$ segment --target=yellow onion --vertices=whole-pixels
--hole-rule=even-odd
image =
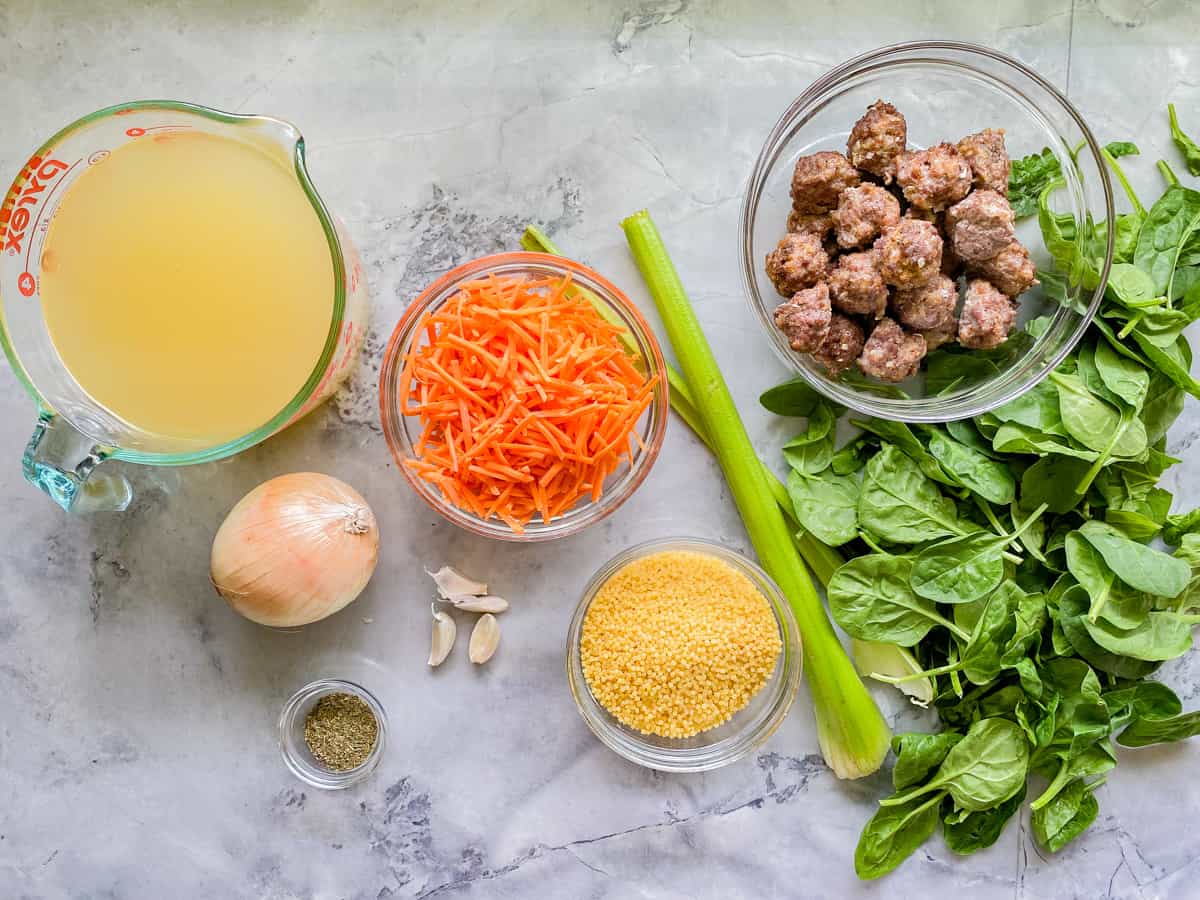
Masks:
[[[231,510],[215,536],[211,558],[211,579],[219,594],[240,614],[265,626],[292,627],[317,621],[345,607],[357,597],[369,581],[377,563],[379,538],[376,520],[364,498],[350,486],[333,477],[315,473],[293,473],[267,481],[250,492]]]

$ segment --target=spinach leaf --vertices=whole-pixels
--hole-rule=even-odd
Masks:
[[[1155,281],[1144,271],[1131,263],[1114,263],[1110,270],[1110,277],[1106,287],[1106,297],[1111,300],[1133,310],[1139,309],[1162,302],[1161,295],[1156,289]]]
[[[881,802],[883,806],[900,805],[934,791],[947,791],[958,809],[973,811],[987,810],[1012,797],[1025,785],[1029,763],[1029,747],[1024,734],[1018,725],[1004,718],[991,717],[975,722],[960,742],[952,747],[930,781],[904,795],[890,797]]]
[[[1069,645],[1070,649],[1089,664],[1097,669],[1122,678],[1132,679],[1143,678],[1156,670],[1160,663],[1137,660],[1112,653],[1096,644],[1085,627],[1086,617],[1090,602],[1087,592],[1080,585],[1074,585],[1061,596],[1055,621]]]
[[[760,396],[760,402],[763,407],[776,415],[792,417],[809,417],[816,407],[824,402],[823,397],[801,378],[797,377],[769,389]]]
[[[1185,160],[1189,173],[1195,176],[1200,176],[1200,147],[1189,137],[1183,132],[1179,125],[1174,104],[1168,104],[1168,109],[1170,130],[1173,141]]]
[[[1055,721],[1055,728],[1049,743],[1038,751],[1034,761],[1039,767],[1058,758],[1065,765],[1108,736],[1110,729],[1108,709],[1102,700],[1100,683],[1092,669],[1082,660],[1070,658],[1059,658],[1048,661],[1042,668],[1041,676],[1046,687],[1058,694],[1060,699]]]
[[[1100,554],[1110,569],[1123,581],[1135,589],[1158,596],[1169,598],[1177,597],[1187,585],[1191,577],[1191,570],[1187,563],[1148,546],[1136,543],[1108,524],[1092,520],[1080,527],[1079,532]]]
[[[1076,489],[1083,479],[1089,467],[1086,461],[1060,456],[1046,456],[1027,468],[1021,478],[1021,507],[1029,511],[1044,503],[1050,513],[1063,514],[1074,508],[1081,498]]]
[[[1099,455],[1094,451],[1073,445],[1069,439],[1046,434],[1016,423],[1009,422],[1001,425],[997,428],[992,440],[994,449],[1000,452],[1012,454],[1034,454],[1040,456],[1050,454],[1062,455],[1090,461],[1096,460]]]
[[[995,504],[1006,505],[1012,502],[1015,496],[1015,482],[1010,467],[992,458],[975,448],[959,442],[940,429],[934,429],[929,436],[928,451],[945,472],[974,493]]]
[[[1113,730],[1117,731],[1134,721],[1142,719],[1161,720],[1173,718],[1182,712],[1182,703],[1176,694],[1167,685],[1153,681],[1140,681],[1127,683],[1104,693],[1102,698],[1109,709]]]
[[[1186,739],[1200,734],[1200,710],[1165,719],[1138,719],[1121,733],[1117,739],[1117,743],[1126,747],[1142,747],[1160,743],[1168,743]]]
[[[1067,535],[1065,545],[1068,570],[1071,574],[1088,593],[1090,600],[1087,616],[1093,623],[1101,616],[1118,628],[1132,629],[1142,624],[1151,607],[1149,598],[1132,589],[1117,577],[1101,555],[1081,533],[1077,531]]]
[[[912,587],[917,594],[944,603],[967,603],[982,597],[994,589],[1004,578],[1004,561],[1002,555],[1008,544],[1019,537],[1035,520],[1032,516],[1015,533],[998,536],[989,532],[981,532],[938,542],[920,551],[914,561],[911,578]]]
[[[1125,141],[1113,141],[1104,146],[1105,151],[1114,158],[1118,158],[1130,155],[1140,155],[1140,150],[1133,142]]]
[[[875,452],[874,441],[867,436],[863,435],[852,440],[835,452],[831,461],[831,469],[835,475],[850,475],[862,469],[871,455]]]
[[[872,418],[863,420],[851,419],[851,423],[889,442],[914,461],[929,478],[952,487],[959,487],[957,481],[946,473],[917,436],[907,424],[890,420]]]
[[[1172,545],[1179,545],[1186,534],[1200,532],[1200,507],[1185,513],[1167,516],[1166,524],[1162,535],[1165,542]]]
[[[793,471],[808,475],[816,475],[829,467],[833,456],[836,437],[836,416],[828,403],[821,402],[816,405],[808,418],[807,428],[783,446],[782,451],[785,459]]]
[[[1105,522],[1117,528],[1134,540],[1140,542],[1146,542],[1156,537],[1163,527],[1163,522],[1148,514],[1147,510],[1134,508],[1135,509],[1110,509],[1105,512]]]
[[[1017,794],[992,809],[978,812],[970,812],[953,822],[946,816],[943,820],[943,836],[949,849],[957,854],[966,855],[991,846],[996,842],[1009,820],[1017,813],[1026,798],[1026,786],[1023,784]]]
[[[977,685],[987,684],[996,679],[1004,665],[1003,659],[1008,645],[1014,635],[1015,625],[1014,613],[1019,598],[1024,592],[1008,581],[988,597],[961,657],[962,670],[970,682]]]
[[[1009,187],[1008,196],[1017,219],[1034,215],[1038,209],[1038,198],[1044,188],[1061,176],[1061,164],[1053,152],[1048,148],[1044,148],[1040,153],[1031,154],[1012,162],[1009,179]]]
[[[925,385],[928,395],[942,395],[954,390],[962,390],[996,375],[1001,371],[1001,367],[996,361],[983,357],[937,350],[927,356]]]
[[[826,545],[836,548],[858,536],[858,520],[859,484],[853,476],[840,476],[828,472],[817,475],[808,475],[793,469],[787,480],[787,488],[797,520],[804,529]]]
[[[949,435],[959,442],[993,459],[1003,460],[1004,456],[998,453],[992,448],[989,440],[984,437],[975,423],[970,419],[964,419],[947,422],[944,426]]]
[[[1132,335],[1142,353],[1158,370],[1180,388],[1193,396],[1200,397],[1200,383],[1193,379],[1189,371],[1190,361],[1186,361],[1180,345],[1186,346],[1186,339],[1181,336],[1176,344],[1166,349],[1159,346],[1136,330]]]
[[[1056,852],[1088,828],[1097,817],[1099,807],[1093,792],[1083,780],[1076,780],[1060,792],[1046,805],[1034,811],[1031,817],[1031,823],[1035,839],[1042,847],[1051,852]]]
[[[895,735],[892,740],[892,748],[897,757],[893,772],[893,786],[899,791],[918,784],[943,762],[950,750],[962,739],[962,735],[952,731],[947,731],[935,734],[910,732]]]
[[[1115,457],[1137,457],[1145,451],[1148,445],[1145,430],[1140,419],[1130,416],[1123,416],[1121,412],[1089,392],[1077,376],[1055,372],[1049,377],[1058,388],[1060,408],[1063,422],[1072,438],[1089,449],[1106,452]]]
[[[1150,209],[1140,232],[1133,262],[1153,279],[1156,294],[1168,296],[1177,261],[1189,236],[1200,224],[1200,192],[1179,186],[1170,186]]]
[[[1103,620],[1084,619],[1083,624],[1090,636],[1099,646],[1112,653],[1133,659],[1151,662],[1159,662],[1179,657],[1192,649],[1192,623],[1173,611],[1150,611],[1138,626],[1130,630],[1122,630]]]
[[[931,836],[937,828],[942,794],[926,799],[917,799],[901,805],[881,806],[864,828],[855,851],[855,871],[859,878],[866,880],[878,878],[893,870]]]
[[[1016,423],[1047,435],[1066,437],[1068,433],[1061,417],[1059,395],[1055,385],[1044,379],[1027,392],[992,411],[991,415],[1000,423]]]
[[[943,496],[934,483],[920,470],[916,464],[893,445],[887,443],[867,464],[861,488],[858,513],[861,526],[879,539],[893,543],[910,544],[966,533],[967,529],[959,519],[953,502]]]
[[[1146,400],[1150,382],[1149,373],[1140,365],[1116,353],[1106,341],[1100,341],[1095,348],[1094,359],[1096,370],[1106,387],[1131,407],[1140,408]]]
[[[1141,409],[1140,416],[1147,432],[1147,439],[1153,445],[1162,439],[1183,410],[1185,401],[1185,392],[1163,373],[1155,371],[1150,374],[1150,382],[1146,399]]]
[[[940,615],[934,602],[914,594],[909,583],[913,562],[907,557],[873,554],[853,559],[839,567],[829,581],[827,596],[831,612],[836,622],[851,636],[862,640],[883,641],[907,647],[915,645],[936,625],[943,625],[966,639],[966,633]]]

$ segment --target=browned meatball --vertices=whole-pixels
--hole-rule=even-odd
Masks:
[[[943,244],[942,237],[933,223],[909,218],[902,218],[899,223],[887,229],[874,244],[877,257],[876,263],[885,282],[899,289],[910,289],[926,283],[940,272]]]
[[[969,267],[970,273],[986,279],[1001,291],[1011,297],[1016,297],[1037,283],[1035,266],[1030,257],[1028,250],[1020,243],[1014,240],[998,254],[990,259],[974,262]]]
[[[798,291],[814,285],[826,277],[830,261],[820,239],[816,235],[789,233],[766,258],[766,272],[779,294],[789,298]]]
[[[895,320],[885,317],[879,321],[865,343],[858,362],[863,373],[886,382],[895,383],[904,381],[916,374],[927,351],[925,339],[920,334],[907,334]]]
[[[902,325],[917,332],[942,328],[949,321],[953,319],[958,299],[957,284],[952,279],[940,274],[925,284],[910,290],[896,292],[892,299],[893,310]]]
[[[831,319],[828,334],[820,346],[812,355],[814,360],[831,374],[835,375],[849,368],[859,356],[864,346],[864,333],[862,328],[855,320],[835,312]]]
[[[958,257],[968,262],[988,259],[995,256],[1014,240],[1014,214],[1007,197],[988,189],[974,190],[964,199],[949,207],[946,212],[944,230],[949,245]]]
[[[874,253],[869,251],[841,255],[828,278],[829,291],[835,306],[842,312],[878,318],[884,314],[888,298],[888,289],[877,267]]]
[[[828,287],[823,282],[798,292],[792,298],[777,306],[773,316],[776,326],[788,339],[792,349],[801,352],[810,352],[817,349],[828,334],[832,312]]]
[[[787,231],[791,233],[804,233],[816,235],[823,242],[834,231],[834,222],[831,214],[827,212],[815,214],[801,213],[794,210],[789,215],[787,222]]]
[[[791,185],[792,204],[796,211],[810,214],[826,212],[836,207],[842,191],[861,183],[861,176],[844,155],[834,151],[822,151],[797,159]]]
[[[1000,345],[1006,340],[1014,325],[1017,306],[1011,299],[987,281],[982,279],[973,279],[968,282],[964,304],[959,321],[958,340],[963,346],[973,349],[990,349]]]
[[[944,345],[955,341],[957,332],[957,320],[952,318],[945,327],[932,330],[917,331],[925,340],[928,354],[935,350]]]
[[[854,166],[881,178],[888,184],[894,176],[896,159],[906,149],[907,131],[906,120],[893,105],[878,99],[853,126],[847,144],[848,156]]]
[[[965,197],[971,188],[972,174],[970,166],[953,145],[946,143],[941,143],[923,151],[905,153],[897,161],[896,181],[900,186],[908,202],[920,208],[937,211]]]
[[[900,218],[900,205],[898,200],[882,187],[868,183],[845,190],[840,197],[837,208],[830,214],[835,224],[838,245],[843,248],[854,248],[873,241],[886,228],[896,224]]]
[[[1010,160],[1006,149],[1003,129],[986,129],[959,140],[957,147],[958,151],[967,161],[971,168],[975,187],[994,191],[1007,196],[1010,170]]]

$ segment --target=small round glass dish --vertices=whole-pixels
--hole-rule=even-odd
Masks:
[[[434,282],[410,305],[397,326],[386,349],[380,376],[380,408],[385,438],[401,473],[420,497],[446,519],[478,535],[507,541],[540,542],[574,534],[614,513],[643,483],[658,455],[664,439],[669,406],[665,363],[659,344],[650,327],[633,303],[613,284],[589,268],[568,259],[540,253],[514,252],[487,256],[459,266]],[[450,502],[437,487],[417,474],[406,462],[417,458],[416,447],[422,430],[419,416],[405,414],[400,408],[400,382],[405,362],[413,349],[428,338],[418,326],[427,311],[436,310],[452,298],[462,283],[492,275],[539,278],[571,276],[573,286],[587,294],[605,318],[620,325],[625,331],[624,345],[634,365],[656,380],[650,404],[633,429],[637,439],[631,455],[605,480],[603,491],[597,501],[587,497],[547,523],[535,517],[520,534],[498,518],[483,518]]]
[[[627,760],[663,772],[700,772],[720,768],[746,756],[770,737],[786,717],[800,683],[802,668],[801,641],[793,614],[780,590],[762,569],[742,555],[711,541],[694,538],[667,538],[640,544],[624,551],[605,563],[591,578],[571,619],[566,650],[566,669],[571,692],[583,720],[600,741]],[[666,738],[643,733],[619,721],[594,698],[584,675],[581,654],[583,624],[592,601],[607,580],[629,562],[655,553],[681,551],[705,554],[721,560],[749,578],[767,600],[779,631],[782,648],[770,678],[745,706],[722,725],[687,739]]]
[[[386,746],[388,727],[386,714],[378,699],[363,687],[353,682],[336,679],[320,679],[304,686],[285,703],[279,719],[279,741],[284,763],[295,776],[312,787],[329,790],[345,789],[366,779],[378,766]],[[315,758],[305,740],[305,721],[310,711],[322,697],[339,693],[353,694],[368,704],[378,724],[378,736],[368,758],[360,765],[344,771],[330,769]]]
[[[1113,252],[1113,200],[1111,184],[1099,145],[1072,103],[1045,79],[1013,58],[984,47],[948,41],[904,43],[870,52],[839,65],[809,87],[784,113],[767,138],[749,179],[741,216],[741,265],[749,300],[778,356],[810,385],[830,399],[859,413],[908,422],[940,422],[980,415],[1031,389],[1063,360],[1086,331],[1103,296]],[[992,351],[969,351],[956,347],[934,350],[920,374],[899,386],[904,393],[865,377],[855,368],[833,378],[807,354],[793,352],[773,321],[773,310],[781,301],[764,270],[764,259],[786,232],[791,174],[798,157],[823,150],[845,151],[850,129],[872,102],[881,98],[893,104],[907,118],[909,147],[924,147],[990,128],[1004,129],[1009,153],[1015,159],[1049,148],[1061,165],[1064,184],[1049,195],[1049,210],[1080,234],[1079,242],[1087,257],[1098,261],[1089,273],[1057,277],[1023,294],[1016,328],[1007,342]],[[1036,215],[1017,221],[1017,237],[1030,251],[1039,272],[1055,271],[1054,258],[1043,242]],[[1022,330],[1026,322],[1042,316],[1050,317],[1036,337]],[[935,364],[940,367],[937,376],[925,374]]]

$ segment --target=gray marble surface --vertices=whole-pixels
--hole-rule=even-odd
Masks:
[[[805,695],[762,753],[706,776],[663,776],[629,766],[595,741],[575,713],[562,670],[567,617],[586,578],[602,561],[634,541],[688,532],[747,549],[747,540],[713,461],[679,424],[672,424],[661,461],[639,494],[602,527],[551,546],[520,548],[478,540],[441,521],[411,495],[393,468],[378,427],[373,390],[383,341],[415,292],[456,262],[513,246],[525,222],[540,221],[564,247],[603,270],[649,308],[615,223],[643,204],[656,214],[762,454],[771,459],[787,428],[757,410],[756,394],[783,376],[743,301],[735,257],[737,206],[753,158],[780,110],[810,81],[847,56],[895,40],[940,36],[974,40],[1016,55],[1068,90],[1103,139],[1136,138],[1148,158],[1134,168],[1149,191],[1154,157],[1168,154],[1164,108],[1170,98],[1200,122],[1200,12],[1186,0],[1058,0],[1003,3],[752,3],[745,0],[479,4],[297,1],[187,4],[0,1],[0,176],[8,180],[38,142],[75,117],[126,98],[169,97],[289,118],[307,134],[314,180],[360,246],[371,281],[374,322],[362,371],[332,404],[257,449],[221,463],[185,470],[131,470],[138,500],[128,514],[69,518],[21,480],[18,459],[33,419],[32,406],[6,368],[0,381],[0,749],[0,898],[580,898],[841,898],[954,896],[992,898],[1197,898],[1200,745],[1126,753],[1101,798],[1096,827],[1054,859],[1036,850],[1026,823],[1010,827],[992,850],[959,860],[935,840],[881,884],[856,883],[850,860],[859,829],[884,789],[884,776],[842,784],[821,763]],[[213,596],[206,579],[210,537],[231,503],[264,478],[305,468],[334,473],[362,489],[378,513],[384,537],[381,565],[366,594],[343,614],[298,633],[269,632],[237,617]],[[273,723],[288,693],[321,674],[360,678],[382,698],[392,717],[391,750],[372,781],[342,794],[305,790],[280,764]],[[420,568],[447,562],[485,576],[513,603],[500,653],[484,670],[473,670],[461,649],[439,672],[427,671],[428,587]],[[1170,440],[1184,460],[1169,483],[1187,503],[1200,502],[1197,409],[1191,405]],[[1191,708],[1200,702],[1200,656],[1164,670]],[[878,696],[892,716],[919,722],[891,692]]]

